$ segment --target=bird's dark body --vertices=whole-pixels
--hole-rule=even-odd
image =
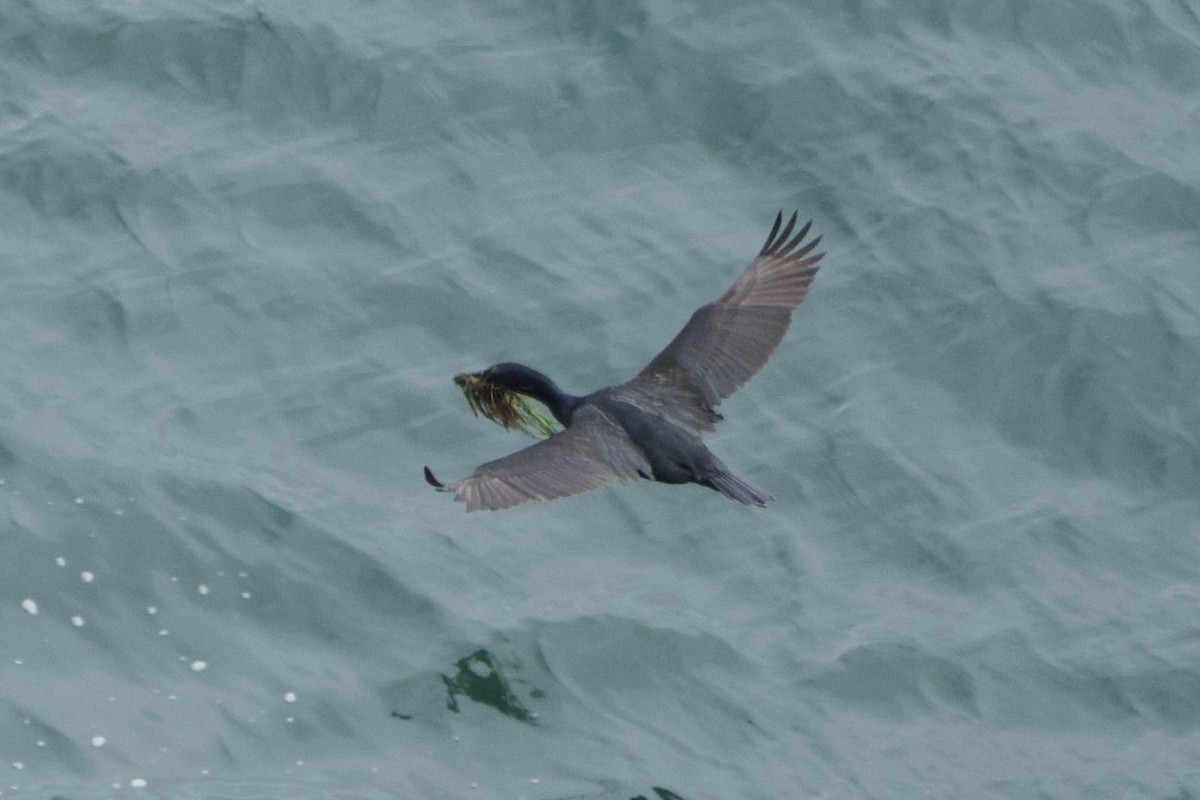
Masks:
[[[641,477],[669,484],[694,483],[720,491],[717,481],[723,476],[734,477],[723,463],[706,447],[698,434],[680,425],[661,413],[641,408],[628,400],[613,396],[612,390],[603,390],[593,395],[596,405],[615,419],[649,464],[650,472]],[[770,497],[762,493],[750,501],[760,504]]]
[[[585,399],[610,416],[619,424],[635,447],[649,463],[650,473],[643,477],[670,484],[705,483],[705,479],[719,463],[703,443],[698,435],[675,424],[661,414],[641,408],[628,400],[622,399],[612,390],[603,390]]]
[[[477,468],[472,476],[443,487],[426,467],[426,479],[434,485],[454,492],[471,510],[504,508],[533,499],[551,499],[588,491],[621,479],[644,478],[671,484],[697,483],[747,505],[765,505],[771,495],[733,472],[705,446],[701,437],[721,419],[713,407],[759,370],[787,331],[792,312],[804,298],[823,254],[811,254],[821,237],[802,243],[809,229],[807,224],[792,238],[795,214],[780,233],[781,214],[760,253],[722,297],[698,309],[675,339],[631,380],[580,397],[566,393],[541,372],[517,363],[500,363],[474,375],[498,387],[533,398],[546,406],[565,429],[548,439]]]

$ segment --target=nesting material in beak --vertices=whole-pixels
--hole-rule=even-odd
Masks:
[[[551,436],[558,432],[558,426],[536,409],[533,404],[522,396],[493,384],[477,374],[461,373],[455,376],[454,381],[461,389],[473,414],[477,416],[481,415],[507,429],[517,429],[531,436]]]

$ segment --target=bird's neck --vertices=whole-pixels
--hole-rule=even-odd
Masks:
[[[528,369],[528,375],[518,391],[523,394],[545,405],[560,424],[569,426],[574,412],[579,404],[581,398],[562,391],[553,381],[543,374],[532,369]]]

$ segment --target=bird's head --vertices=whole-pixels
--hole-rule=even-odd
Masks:
[[[545,385],[547,381],[544,375],[524,365],[510,362],[503,362],[489,367],[477,373],[473,376],[502,389],[530,396],[535,396],[541,387]]]

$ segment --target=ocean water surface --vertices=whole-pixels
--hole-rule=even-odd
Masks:
[[[0,798],[524,798],[528,800],[778,800],[782,798],[1200,798],[1200,19],[1190,2],[669,3],[656,0],[552,3],[6,0],[0,17]],[[746,265],[781,208],[813,218],[828,256],[783,345],[759,376],[727,401],[711,448],[778,499],[765,509],[744,508],[702,488],[630,483],[564,501],[471,515],[421,480],[423,464],[450,480],[530,441],[471,416],[451,377],[504,359],[530,363],[577,393],[629,378]]]

